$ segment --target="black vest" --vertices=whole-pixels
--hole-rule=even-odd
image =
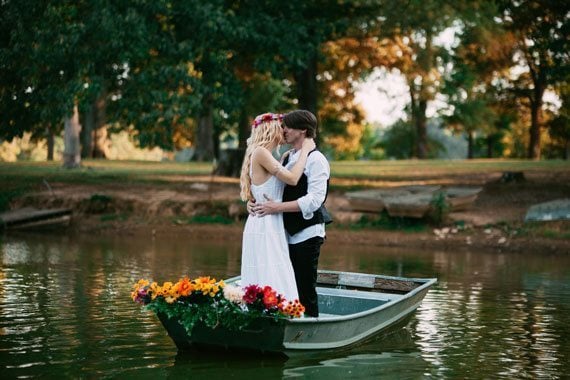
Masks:
[[[332,219],[324,206],[324,200],[319,209],[315,211],[313,217],[310,219],[305,219],[301,212],[287,212],[283,213],[284,226],[287,232],[291,235],[295,234],[312,225],[324,223],[328,224],[332,222]],[[308,181],[307,176],[303,173],[296,186],[285,185],[283,196],[283,202],[294,201],[307,194],[308,186]],[[289,155],[287,155],[283,163],[285,167],[289,160]],[[325,200],[328,195],[329,181],[328,179],[327,182]],[[315,151],[316,149],[309,153],[309,155]]]

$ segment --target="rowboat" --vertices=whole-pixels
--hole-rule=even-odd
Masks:
[[[406,198],[415,198],[422,195],[430,195],[441,188],[441,186],[414,185],[400,187],[379,189],[372,189],[347,192],[345,195],[348,200],[350,207],[353,211],[375,213],[379,213],[387,208],[387,203],[392,204],[397,203],[399,199]],[[422,217],[426,210],[423,210]]]
[[[391,217],[424,218],[432,208],[431,203],[434,195],[430,193],[420,193],[418,194],[411,194],[399,197],[393,197],[384,199],[386,210]]]
[[[445,197],[451,208],[451,211],[458,211],[467,209],[471,207],[477,198],[479,193],[482,191],[482,187],[449,187],[444,190]]]
[[[286,355],[306,351],[342,348],[359,343],[384,330],[408,317],[416,310],[431,287],[438,281],[434,278],[425,279],[397,277],[349,272],[327,271],[318,271],[317,292],[319,296],[319,317],[306,317],[295,319],[256,318],[246,328],[235,331],[229,331],[222,327],[211,328],[199,323],[188,333],[180,323],[175,319],[159,313],[158,317],[179,350],[183,350],[201,347],[247,350],[282,353]],[[225,283],[239,285],[240,276],[228,279]]]
[[[41,210],[29,207],[19,209],[0,213],[0,230],[7,229],[27,229],[53,227],[69,226],[71,220],[72,210],[63,208],[55,209],[41,209]]]
[[[346,197],[352,210],[362,212],[378,213],[384,210],[392,217],[424,218],[432,209],[432,202],[435,196],[440,192],[444,195],[451,212],[465,210],[472,206],[482,189],[481,187],[449,187],[416,185],[418,186],[409,186],[387,189],[373,189],[350,192],[346,193]]]

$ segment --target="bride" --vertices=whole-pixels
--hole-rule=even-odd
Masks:
[[[283,131],[281,123],[282,115],[269,113],[265,113],[256,117],[252,126],[251,136],[247,141],[247,147],[241,171],[240,182],[241,191],[240,196],[243,201],[255,200],[258,204],[270,199],[274,201],[281,202],[285,184],[296,185],[302,175],[308,154],[316,147],[313,139],[308,138],[304,141],[299,159],[290,171],[274,158],[271,152],[284,142]],[[254,284],[262,287],[268,285],[288,300],[299,299],[292,265],[289,258],[288,247],[283,221],[282,213],[261,216],[249,215],[244,228],[242,244],[241,285],[243,287]]]

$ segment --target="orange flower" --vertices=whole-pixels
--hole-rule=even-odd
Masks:
[[[180,295],[183,296],[187,296],[194,290],[194,286],[190,281],[188,277],[185,277],[179,281],[176,285],[177,290]]]

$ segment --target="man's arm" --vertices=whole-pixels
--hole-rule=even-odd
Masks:
[[[314,153],[314,159],[307,163],[307,171],[308,185],[307,194],[297,200],[298,206],[304,218],[308,219],[312,218],[315,211],[318,210],[325,200],[327,188],[327,184],[330,174],[330,167],[324,156],[319,151],[318,155]]]
[[[330,169],[328,163],[322,154],[318,154],[313,153],[309,158],[306,174],[308,174],[308,194],[294,201],[282,202],[275,202],[266,197],[267,201],[262,204],[256,205],[252,205],[252,209],[255,215],[260,216],[277,213],[290,212],[302,212],[304,218],[309,219],[313,217],[313,213],[321,206],[325,199],[327,183],[330,173]]]

